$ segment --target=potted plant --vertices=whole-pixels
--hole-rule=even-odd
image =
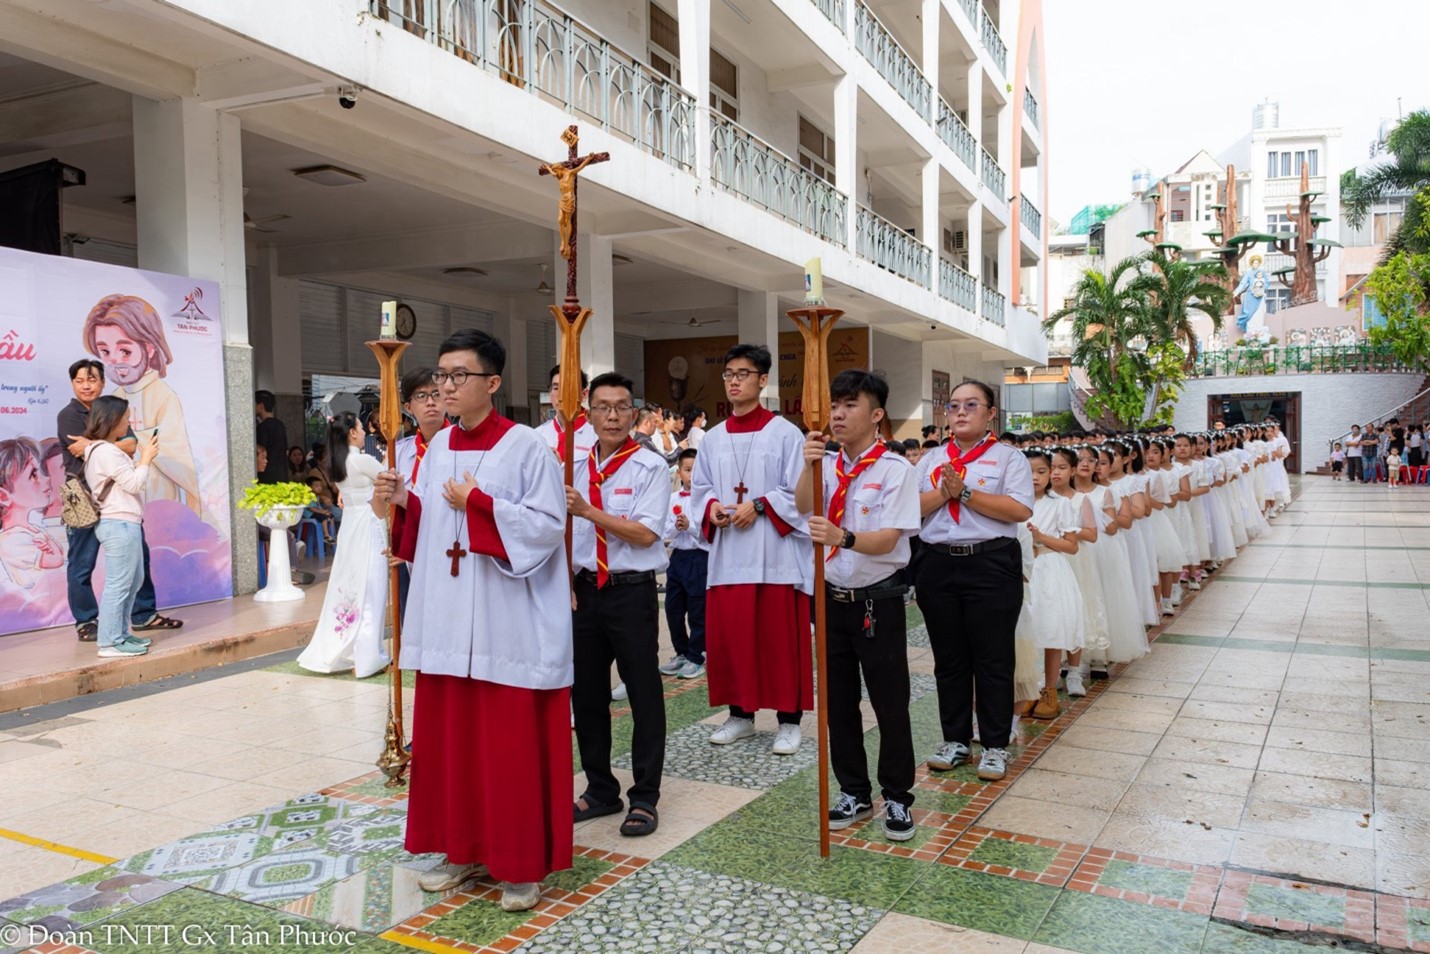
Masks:
[[[245,491],[238,503],[239,508],[252,511],[257,522],[269,529],[271,534],[268,552],[267,581],[265,587],[253,595],[256,602],[276,602],[303,599],[303,592],[292,584],[288,549],[283,538],[289,528],[297,524],[305,508],[317,499],[308,485],[295,482],[261,484],[254,480]]]

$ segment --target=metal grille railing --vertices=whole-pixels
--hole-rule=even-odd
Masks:
[[[972,312],[976,312],[978,307],[978,281],[974,276],[951,262],[939,259],[939,290],[940,296]]]
[[[695,101],[685,90],[545,0],[399,0],[369,0],[370,12],[495,75],[633,142],[640,148],[681,168],[693,168]]]
[[[1198,352],[1194,366],[1194,375],[1208,377],[1317,373],[1393,372],[1419,373],[1417,368],[1400,360],[1389,346],[1362,342],[1353,345],[1275,345],[1242,347]]]
[[[981,26],[981,37],[983,44],[998,67],[999,71],[1006,74],[1006,66],[1007,50],[1006,45],[988,13],[983,10]]]
[[[862,0],[856,0],[855,9],[856,46],[861,53],[917,113],[927,121],[931,121],[932,88],[914,61]]]
[[[981,294],[981,314],[984,319],[1001,327],[1005,327],[1006,297],[992,288],[984,285]]]
[[[1036,129],[1039,125],[1038,103],[1030,89],[1025,88],[1023,107],[1024,114]]]
[[[940,98],[937,124],[937,131],[940,137],[970,170],[977,171],[977,155],[978,145],[972,133],[946,101]]]
[[[753,204],[826,240],[842,247],[847,246],[847,197],[821,178],[800,167],[798,163],[723,115],[712,113],[712,151],[711,178],[715,184],[742,197]]]
[[[931,285],[930,269],[932,258],[932,250],[907,232],[865,207],[858,205],[856,223],[856,252],[860,257],[928,289]]]
[[[1036,236],[1041,237],[1042,217],[1041,213],[1024,194],[1020,199],[1020,219],[1023,225],[1027,228]]]
[[[816,7],[839,29],[841,33],[845,32],[845,15],[846,11],[845,0],[811,0]]]
[[[980,145],[981,158],[980,165],[980,174],[982,182],[996,195],[1000,202],[1007,202],[1006,190],[1007,178],[1006,174],[986,148]]]

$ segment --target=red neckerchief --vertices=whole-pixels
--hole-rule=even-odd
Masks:
[[[420,428],[416,431],[415,440],[415,460],[411,475],[411,486],[416,486],[419,468],[427,450],[428,444]]]
[[[600,488],[603,483],[617,472],[622,464],[640,448],[639,444],[628,436],[626,441],[619,450],[610,456],[603,467],[598,471],[596,461],[599,444],[588,454],[589,476],[589,497],[591,505],[597,509],[603,510]],[[607,535],[603,527],[595,525],[596,541],[597,577],[598,589],[604,587],[609,579]]]
[[[968,465],[982,456],[997,443],[990,431],[981,441],[967,452],[955,457],[957,446],[955,441],[949,440],[946,452],[954,471],[962,480],[966,475]],[[960,500],[956,497],[949,501],[948,510],[955,523],[960,523]],[[933,487],[940,488],[942,480],[941,467],[934,469],[931,474]]]
[[[565,447],[564,432],[558,415],[552,419],[557,438],[556,447],[556,452],[560,461],[565,463]],[[576,416],[573,427],[573,434],[577,433],[587,422],[586,414],[582,411]]]
[[[836,472],[838,484],[832,495],[828,511],[828,520],[836,526],[840,526],[845,513],[847,493],[852,482],[873,464],[888,449],[884,443],[876,440],[868,452],[856,462],[852,470],[845,473],[844,466],[845,456],[842,451],[838,454],[836,462]],[[832,560],[840,551],[840,547],[831,547],[825,561]]]

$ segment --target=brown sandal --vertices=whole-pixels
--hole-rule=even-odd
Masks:
[[[131,631],[136,632],[159,630],[175,630],[180,628],[184,625],[183,621],[166,617],[157,614],[145,624],[131,625]]]

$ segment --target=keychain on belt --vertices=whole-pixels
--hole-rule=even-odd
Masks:
[[[865,612],[862,629],[862,633],[865,638],[872,639],[875,637],[875,629],[874,602],[870,599],[865,599]]]

